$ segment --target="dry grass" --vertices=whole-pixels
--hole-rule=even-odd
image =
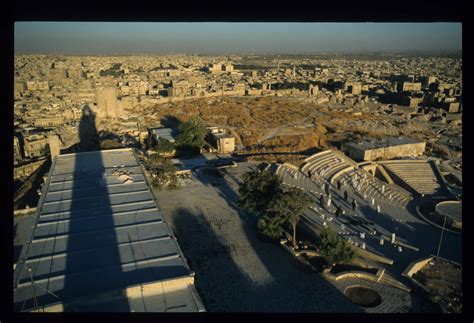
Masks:
[[[198,115],[209,125],[225,127],[237,138],[236,143],[241,144],[250,152],[301,152],[315,147],[323,149],[334,148],[330,142],[339,140],[341,133],[350,132],[357,132],[363,135],[363,139],[379,138],[385,135],[396,135],[401,128],[397,125],[392,124],[383,116],[366,113],[360,116],[355,116],[351,113],[331,110],[324,106],[317,106],[312,102],[294,98],[260,97],[223,97],[219,98],[190,100],[169,104],[158,105],[146,111],[146,123],[151,126],[157,125],[161,118],[167,115],[171,115],[183,122],[193,115]],[[420,130],[406,126],[407,135]]]

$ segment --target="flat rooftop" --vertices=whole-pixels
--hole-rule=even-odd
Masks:
[[[219,132],[215,133],[212,133],[212,135],[218,138],[235,138],[232,135],[228,134],[225,132]]]
[[[376,149],[394,146],[404,145],[409,144],[421,143],[423,142],[412,138],[404,137],[389,137],[387,138],[370,141],[364,141],[360,143],[347,143],[345,147],[349,147],[360,150],[367,150]]]
[[[176,139],[178,135],[178,130],[173,128],[153,128],[155,129],[150,129],[151,133],[157,137],[158,138],[162,138],[166,139],[171,142],[175,142]]]
[[[16,311],[34,308],[34,293],[39,306],[72,300],[83,297],[87,298],[111,291],[122,290],[139,285],[173,280],[194,275],[187,264],[173,234],[165,223],[134,154],[130,148],[62,155],[58,156],[52,166],[38,206],[38,212],[30,243],[25,244],[14,274],[14,302]],[[175,298],[175,302],[182,303],[179,308],[197,312],[190,301]],[[161,311],[162,304],[148,304],[148,310]],[[122,311],[134,311],[130,302]]]

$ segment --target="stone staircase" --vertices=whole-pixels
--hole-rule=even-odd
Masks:
[[[430,161],[424,160],[403,160],[399,161],[393,161],[385,162],[382,164],[385,169],[398,184],[403,187],[404,186],[408,189],[420,195],[436,195],[444,190],[442,185],[441,185]]]

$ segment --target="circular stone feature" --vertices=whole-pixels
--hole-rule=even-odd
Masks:
[[[354,303],[360,306],[369,308],[378,306],[382,301],[380,294],[374,290],[366,287],[360,286],[350,286],[345,289],[344,294]]]
[[[436,212],[442,216],[445,216],[449,218],[453,221],[453,226],[456,227],[462,227],[462,203],[459,201],[445,201],[437,204],[435,208]]]

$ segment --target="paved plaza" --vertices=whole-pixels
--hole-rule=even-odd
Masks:
[[[201,169],[193,172],[189,182],[176,191],[155,191],[157,200],[165,219],[176,235],[179,243],[190,266],[196,273],[195,284],[209,312],[331,312],[337,313],[348,312],[356,313],[365,311],[348,300],[340,290],[327,281],[320,275],[305,268],[288,253],[277,244],[264,242],[257,238],[256,225],[256,217],[242,213],[236,204],[237,198],[238,182],[243,173],[256,167],[257,163],[239,163],[237,168],[230,168],[223,171],[224,178],[217,178],[208,174]]]
[[[419,312],[432,311],[418,296],[395,288],[358,279],[349,278],[336,282],[326,281],[321,275],[306,269],[289,254],[277,245],[263,242],[256,237],[256,218],[243,212],[237,207],[238,185],[242,174],[257,167],[258,163],[239,163],[237,168],[222,170],[223,178],[214,177],[202,169],[194,170],[190,179],[178,191],[154,191],[163,215],[177,236],[184,253],[196,275],[196,285],[208,311],[305,312],[371,312],[375,313],[398,312]],[[351,303],[343,293],[345,288],[353,285],[362,285],[376,290],[383,298],[382,303],[374,308],[363,308]],[[399,256],[390,270],[400,272],[405,269],[405,262],[420,258],[422,253],[407,249],[400,253],[387,241],[382,248],[382,252],[388,256]],[[310,180],[300,172],[281,166],[288,173],[282,178],[289,186],[300,183],[301,187],[312,188],[316,195],[323,192],[320,186]],[[386,233],[398,226],[401,233],[406,224],[394,220],[387,215],[379,215],[386,221],[376,227],[382,230],[382,226],[386,227]],[[351,211],[351,203],[341,203],[343,197],[335,186],[329,185],[325,193],[331,193],[336,203],[340,203],[346,213]],[[359,205],[357,213],[372,219],[377,216],[375,210],[362,201],[362,197],[356,197]],[[379,241],[366,234],[367,249],[375,248]],[[320,222],[320,217],[310,208],[304,217]],[[407,210],[399,212],[412,222],[414,217]],[[327,216],[336,209],[332,206],[323,208]],[[400,203],[394,203],[389,210],[401,210]],[[407,235],[400,236],[405,242],[416,243],[403,238]],[[426,230],[433,230],[436,237],[436,231],[420,224]],[[337,225],[338,221],[333,219],[330,225]],[[346,224],[347,231],[352,229]],[[289,183],[289,178],[296,181]],[[400,256],[404,257],[402,263]]]

